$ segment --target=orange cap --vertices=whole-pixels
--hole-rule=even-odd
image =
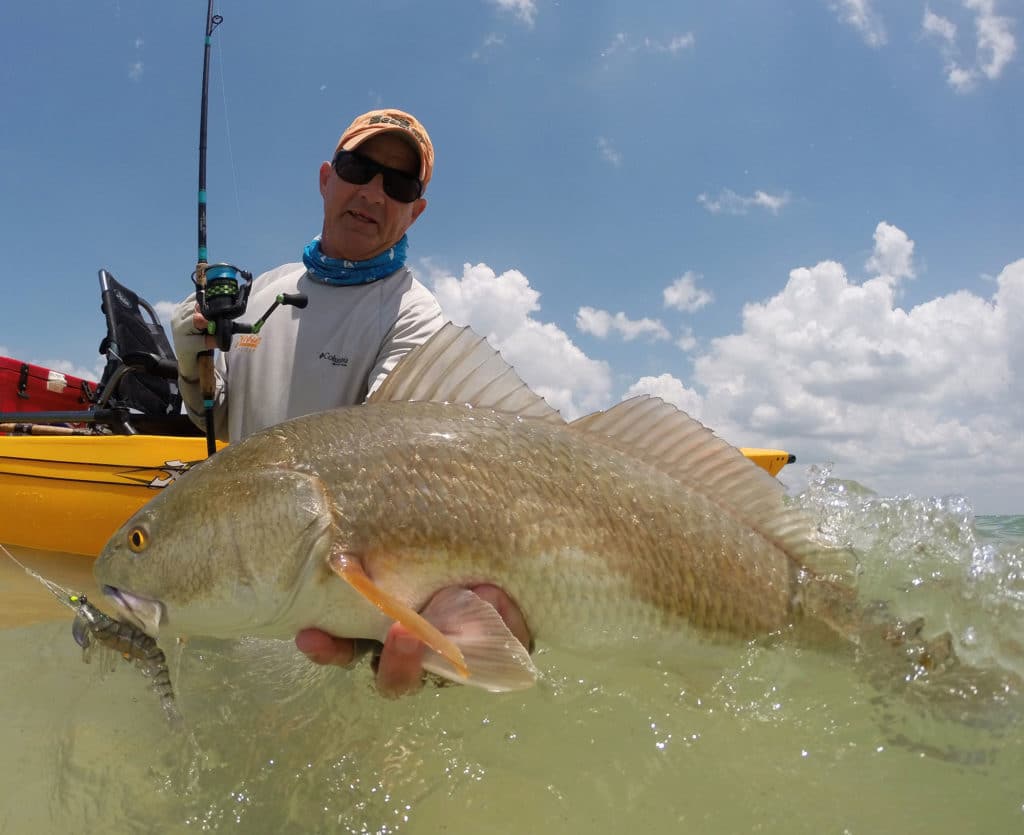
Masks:
[[[384,132],[394,132],[403,137],[416,151],[420,160],[419,178],[425,190],[432,175],[434,160],[434,153],[432,143],[426,130],[420,122],[412,115],[398,109],[385,109],[371,111],[358,116],[346,129],[339,139],[335,154],[340,150],[351,151],[371,137]]]

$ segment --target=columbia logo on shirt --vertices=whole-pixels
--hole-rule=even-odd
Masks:
[[[347,367],[349,360],[347,357],[342,357],[329,352],[321,352],[318,358],[322,360],[327,359],[333,366]]]

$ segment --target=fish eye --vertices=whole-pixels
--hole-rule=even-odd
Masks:
[[[134,553],[140,553],[147,547],[149,539],[148,534],[144,528],[136,527],[130,530],[127,537],[129,549]]]

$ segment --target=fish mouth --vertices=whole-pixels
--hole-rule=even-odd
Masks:
[[[102,591],[111,601],[124,618],[141,629],[149,636],[155,638],[159,631],[160,626],[166,619],[166,610],[164,604],[157,600],[144,597],[104,584]]]

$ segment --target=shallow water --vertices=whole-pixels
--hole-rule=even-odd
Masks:
[[[884,600],[901,617],[926,616],[926,635],[949,629],[963,661],[982,672],[934,676],[902,685],[861,659],[782,646],[723,647],[717,667],[693,675],[542,649],[536,658],[545,678],[534,691],[497,697],[462,687],[429,688],[414,697],[391,703],[375,696],[366,666],[351,672],[312,669],[285,642],[194,643],[168,652],[188,732],[171,731],[143,677],[121,661],[108,673],[99,657],[84,665],[66,620],[0,631],[3,727],[0,733],[0,778],[8,800],[0,811],[0,831],[17,833],[105,827],[110,831],[367,832],[410,833],[645,832],[1010,832],[1024,828],[1024,699],[1014,688],[1024,671],[1024,517],[975,518],[964,499],[885,498],[817,471],[798,501],[814,514],[824,537],[855,547],[861,560],[858,586],[864,598]]]

